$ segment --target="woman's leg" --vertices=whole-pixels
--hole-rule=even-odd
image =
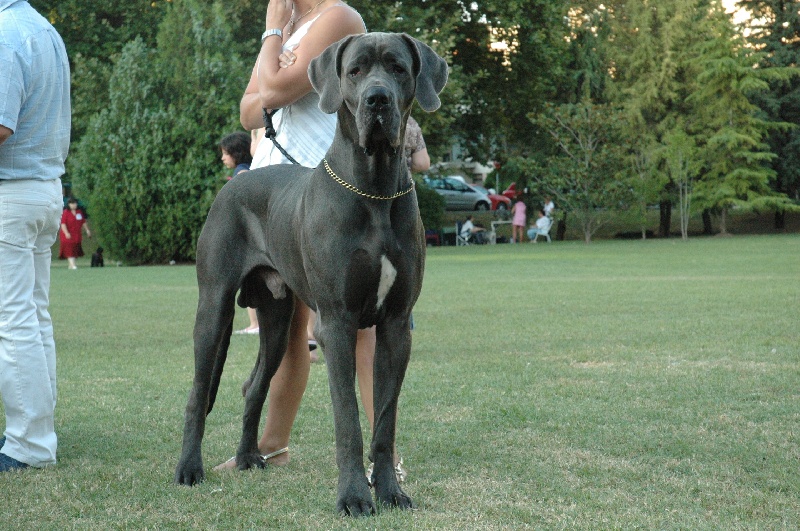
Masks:
[[[306,388],[310,369],[310,355],[308,347],[307,325],[310,309],[297,298],[296,307],[290,329],[290,336],[287,351],[278,370],[271,380],[267,416],[263,433],[259,443],[259,449],[262,454],[267,454],[288,446],[292,427]],[[268,460],[273,464],[287,464],[290,459],[288,452]]]
[[[307,325],[307,334],[310,346],[312,342],[316,345],[316,340],[314,334],[314,328],[316,320],[316,313],[309,310],[309,317]],[[319,361],[319,354],[315,351],[310,351],[310,362],[315,363]]]
[[[261,454],[271,453],[288,446],[292,427],[300,405],[307,383],[310,370],[310,359],[306,326],[310,310],[301,301],[296,299],[295,304],[296,308],[290,328],[290,335],[286,353],[277,371],[270,382],[266,420],[263,432],[258,445]],[[285,452],[270,458],[268,462],[275,465],[284,465],[290,462],[289,452]],[[216,466],[215,470],[235,468],[237,462],[233,459]]]
[[[359,330],[357,335],[356,352],[356,371],[362,406],[369,422],[371,431],[374,429],[373,382],[374,384],[374,360],[376,340],[376,330],[374,326],[368,329]]]
[[[249,330],[258,329],[259,327],[256,310],[257,309],[248,307],[247,311],[249,319],[249,326],[246,328]]]
[[[374,431],[374,404],[373,400],[374,382],[374,361],[376,341],[376,329],[374,326],[370,328],[358,331],[356,348],[356,371],[361,398],[362,406],[367,417],[370,426],[370,430]],[[396,466],[400,458],[395,446],[394,453],[394,463]]]

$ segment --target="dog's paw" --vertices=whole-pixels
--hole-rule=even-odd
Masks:
[[[202,462],[194,460],[184,460],[182,459],[177,466],[174,479],[175,483],[179,485],[193,486],[202,482],[205,478]]]
[[[394,487],[390,485],[382,489],[380,483],[376,484],[375,488],[377,501],[382,505],[389,507],[395,507],[401,509],[414,509],[415,507],[411,498],[395,483]]]
[[[362,516],[369,516],[374,515],[376,511],[369,488],[364,480],[363,484],[356,487],[352,486],[339,493],[337,501],[337,512],[342,515],[355,517]]]
[[[266,462],[258,452],[250,452],[243,454],[237,454],[236,459],[237,470],[245,470],[253,468],[266,468]]]
[[[394,476],[390,476],[387,481],[376,480],[374,484],[375,488],[375,497],[382,506],[387,507],[396,507],[399,509],[414,509],[414,503],[408,495],[401,488]]]

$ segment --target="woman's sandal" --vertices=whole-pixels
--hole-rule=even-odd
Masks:
[[[269,459],[283,454],[289,451],[289,447],[288,446],[275,451],[261,456],[265,462]],[[224,465],[236,460],[236,456],[234,456],[229,459],[223,463],[214,467],[214,470],[224,470],[228,468]]]
[[[261,456],[264,461],[266,461],[271,458],[281,455],[289,451],[289,446],[285,447],[275,451]]]
[[[406,480],[407,476],[407,472],[403,465],[403,461],[402,456],[394,467],[396,476],[398,483],[402,483]],[[374,463],[370,463],[370,464],[366,472],[369,487],[373,487],[372,478],[374,466]]]

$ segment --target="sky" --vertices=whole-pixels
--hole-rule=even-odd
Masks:
[[[749,15],[745,10],[741,9],[737,9],[735,5],[737,0],[722,0],[722,4],[728,12],[735,12],[733,19],[736,24],[740,23],[747,19]]]

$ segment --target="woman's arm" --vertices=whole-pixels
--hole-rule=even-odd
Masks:
[[[415,152],[411,155],[411,172],[419,172],[428,170],[430,167],[430,157],[426,148],[423,148],[422,150]]]
[[[263,43],[240,105],[240,117],[243,127],[251,130],[262,126],[262,108],[277,109],[293,103],[313,90],[307,72],[311,60],[320,55],[327,46],[349,35],[364,33],[364,27],[360,16],[353,9],[343,5],[338,5],[326,9],[312,25],[300,44],[289,54],[282,55],[283,41],[277,36],[267,37]],[[284,27],[283,40],[287,40],[288,18],[284,19],[278,10],[272,11],[268,8],[267,19],[267,29]],[[270,7],[276,2],[281,0],[271,0]]]

